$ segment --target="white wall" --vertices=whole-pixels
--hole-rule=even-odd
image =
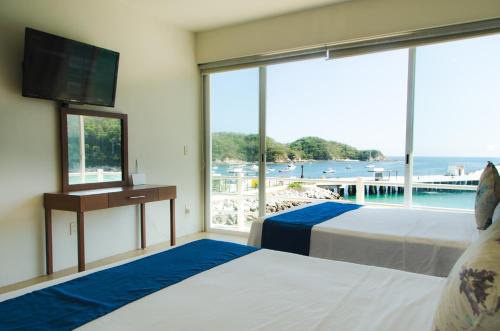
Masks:
[[[0,286],[28,279],[44,273],[44,240],[42,194],[46,192],[55,192],[60,189],[59,176],[58,123],[55,102],[21,97],[21,64],[23,52],[24,30],[26,26],[107,48],[120,52],[120,65],[115,109],[100,108],[104,110],[125,112],[129,115],[129,160],[131,168],[137,158],[150,183],[174,184],[178,187],[177,214],[177,236],[201,231],[202,224],[200,149],[199,78],[194,56],[194,37],[192,33],[178,29],[156,20],[142,17],[118,1],[14,0],[1,0],[0,5]],[[86,218],[86,257],[90,261],[138,248],[138,215],[135,207],[122,207],[108,210],[89,212]],[[67,212],[54,212],[54,266],[56,270],[76,265],[76,235],[69,236],[69,223],[75,220],[75,214]],[[169,234],[168,201],[148,204],[148,245],[168,240]],[[191,206],[191,213],[185,215],[184,204]],[[183,145],[188,145],[189,155],[183,156]]]
[[[220,60],[316,46],[360,38],[364,38],[378,35],[466,22],[492,18],[500,16],[500,0],[353,0],[347,2],[237,25],[196,33],[196,56],[198,64]]]

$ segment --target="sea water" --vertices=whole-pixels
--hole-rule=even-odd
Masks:
[[[337,161],[333,160],[321,161],[306,161],[293,163],[295,167],[292,171],[287,163],[268,163],[266,169],[266,177],[291,178],[300,179],[303,165],[303,178],[314,179],[326,178],[335,179],[357,178],[355,177],[374,178],[373,168],[384,168],[384,178],[390,176],[391,180],[403,181],[405,168],[404,157],[400,156],[394,156],[382,161]],[[415,156],[414,161],[414,167],[413,176],[417,181],[419,176],[446,175],[451,167],[458,166],[463,166],[466,174],[483,170],[489,160],[495,164],[500,164],[500,158],[464,157],[427,157]],[[423,191],[414,189],[413,196],[413,205],[450,208],[474,209],[475,191],[455,191],[445,190]],[[221,163],[215,164],[212,173],[219,174],[223,176],[234,176],[235,168],[241,168],[245,176],[257,176],[256,165],[250,164],[233,165]],[[403,194],[378,194],[365,196],[365,201],[372,202],[395,204],[403,204]],[[334,169],[332,173],[324,173],[330,169]],[[374,166],[370,168],[366,166]],[[354,197],[346,197],[352,199]]]

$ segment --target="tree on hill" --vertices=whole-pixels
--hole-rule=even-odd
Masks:
[[[237,160],[242,160],[246,159],[246,157],[240,148],[245,144],[243,140],[245,136],[244,134],[232,133],[220,132],[218,133],[212,133],[212,156],[214,160],[218,160],[223,161],[230,159]]]
[[[295,141],[290,144],[290,148],[293,150],[300,151],[304,159],[324,160],[328,160],[332,159],[331,153],[329,152],[328,143],[326,140],[316,137],[305,137],[299,139]]]
[[[285,162],[289,160],[312,159],[317,160],[348,159],[367,160],[374,159],[379,160],[384,159],[384,155],[380,151],[374,150],[359,150],[346,144],[330,141],[317,137],[307,137],[301,138],[289,144],[282,144],[269,137],[266,137],[266,162]],[[258,162],[259,158],[259,136],[256,134],[247,134],[237,133],[219,132],[212,134],[212,153],[213,160],[223,161],[232,160],[238,160],[248,162]]]
[[[301,138],[289,144],[291,149],[302,153],[302,157],[306,159],[322,160],[341,159],[353,159],[362,161],[371,160],[382,160],[386,158],[379,150],[359,150],[349,145],[332,141],[327,141],[321,138],[315,137],[304,137],[306,138]]]
[[[376,150],[362,150],[364,151],[359,151],[358,159],[363,161],[370,160],[381,160],[385,159],[385,157],[380,151]]]
[[[295,159],[295,153],[287,146],[283,144],[276,142],[273,138],[266,137],[266,162],[285,162],[289,159]]]

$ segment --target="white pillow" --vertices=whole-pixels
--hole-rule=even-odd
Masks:
[[[492,219],[492,223],[499,222],[500,222],[500,202],[499,202],[496,207],[494,211]]]
[[[469,246],[458,260],[449,275],[434,317],[434,331],[496,331],[500,329],[500,222],[496,222],[485,231]]]

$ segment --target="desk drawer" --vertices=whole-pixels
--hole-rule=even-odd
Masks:
[[[157,201],[158,199],[158,189],[145,189],[143,190],[136,190],[130,191],[109,193],[108,199],[109,203],[109,207],[114,207],[118,206],[131,205],[139,204],[148,202]]]

